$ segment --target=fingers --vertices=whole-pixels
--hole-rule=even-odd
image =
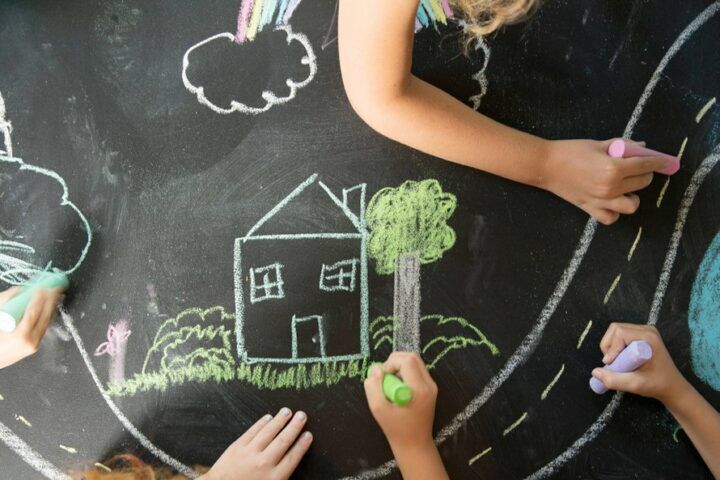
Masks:
[[[638,176],[662,170],[670,165],[668,158],[661,156],[645,156],[641,157],[633,157],[618,159],[618,167],[623,177]]]
[[[597,368],[592,371],[592,376],[602,382],[608,389],[613,390],[629,392],[635,393],[641,389],[643,380],[641,376],[633,372],[629,373],[621,373],[615,372],[602,368]]]
[[[0,292],[0,304],[2,304],[8,301],[9,300],[19,292],[20,288],[16,286],[2,292]]]
[[[644,340],[648,342],[653,346],[662,341],[658,331],[654,326],[641,325],[624,323],[611,323],[602,339],[600,343],[600,348],[604,356],[602,361],[606,364],[611,363],[624,348],[630,343],[635,340]]]
[[[627,193],[636,192],[645,189],[652,183],[654,176],[653,172],[641,175],[627,177],[622,180],[622,193]]]
[[[384,365],[385,371],[392,373],[397,373],[410,388],[418,387],[427,382],[429,378],[429,374],[425,375],[427,371],[419,355],[415,353],[403,352],[393,352]]]
[[[58,289],[54,289],[49,292],[46,298],[44,306],[37,323],[35,329],[40,336],[44,336],[47,329],[54,319],[59,306],[62,293],[62,290]]]
[[[591,208],[586,210],[595,220],[604,225],[611,225],[616,222],[620,218],[620,214],[614,211],[609,210],[601,208]]]
[[[370,374],[364,382],[364,387],[367,400],[371,411],[375,411],[389,401],[384,396],[382,387],[383,377],[383,371],[380,365],[374,365]]]
[[[282,431],[272,441],[265,451],[268,456],[273,463],[279,463],[291,447],[296,441],[300,435],[306,423],[307,417],[305,413],[301,411],[296,413]]]
[[[640,205],[640,200],[638,196],[633,194],[622,195],[610,200],[606,201],[604,207],[607,210],[620,214],[630,215],[636,212]]]
[[[313,435],[309,432],[304,432],[298,439],[292,447],[283,458],[276,467],[276,471],[281,479],[287,479],[295,470],[313,442]]]
[[[264,416],[260,419],[245,432],[238,440],[239,444],[245,445],[249,444],[264,427],[268,422],[272,420],[272,416],[268,414]]]
[[[283,407],[276,416],[261,429],[250,442],[249,445],[259,451],[264,451],[267,447],[285,426],[291,418],[292,411],[289,408]]]
[[[33,332],[35,329],[39,321],[50,295],[50,291],[43,289],[39,289],[33,296],[25,310],[24,314],[18,325],[18,330],[24,332]]]

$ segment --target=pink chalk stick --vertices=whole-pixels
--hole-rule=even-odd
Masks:
[[[640,157],[647,156],[657,156],[667,158],[671,163],[666,167],[656,172],[667,176],[674,175],[680,168],[680,161],[678,157],[673,156],[652,150],[633,143],[628,142],[622,139],[619,139],[612,142],[608,149],[608,153],[611,157],[618,158]]]

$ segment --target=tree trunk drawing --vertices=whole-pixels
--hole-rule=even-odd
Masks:
[[[397,266],[394,276],[394,351],[420,352],[420,260],[418,254],[409,254],[398,257]]]

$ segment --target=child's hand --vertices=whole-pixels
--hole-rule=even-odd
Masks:
[[[61,300],[63,291],[59,289],[48,290],[44,289],[39,289],[30,301],[23,317],[13,332],[8,334],[0,331],[0,368],[4,368],[21,360],[31,355],[37,351],[48,328],[54,318]],[[0,293],[0,306],[8,301],[19,291],[19,287],[15,287]]]
[[[378,366],[373,367],[371,374],[364,382],[365,390],[371,412],[383,431],[393,449],[412,444],[433,445],[432,431],[437,393],[437,387],[419,355],[413,353],[399,352],[393,352],[384,364],[382,369]],[[389,401],[384,395],[382,387],[383,377],[383,371],[396,374],[412,389],[413,397],[409,404],[404,406],[398,406]]]
[[[612,323],[600,343],[600,349],[604,355],[602,362],[609,365],[629,343],[635,340],[644,340],[650,344],[653,351],[652,358],[636,371],[627,373],[619,373],[600,368],[593,370],[592,375],[603,382],[609,389],[629,392],[643,396],[655,398],[666,404],[690,386],[676,367],[667,350],[657,329],[653,326]]]
[[[602,224],[609,225],[618,220],[620,214],[631,214],[637,211],[640,201],[638,196],[632,193],[648,187],[652,181],[654,172],[667,166],[668,160],[662,157],[649,157],[613,158],[608,155],[607,151],[612,141],[565,140],[550,142],[550,149],[541,186],[580,208],[589,214]]]
[[[208,473],[202,476],[199,480],[287,480],[294,471],[312,443],[313,438],[309,431],[301,434],[307,420],[306,414],[298,412],[293,416],[289,408],[283,408],[274,418],[268,415],[259,420],[225,451]]]

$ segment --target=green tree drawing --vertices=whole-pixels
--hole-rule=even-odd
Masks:
[[[366,224],[370,233],[366,251],[376,262],[376,270],[379,275],[395,274],[394,309],[395,326],[394,331],[394,350],[420,352],[420,266],[438,261],[456,242],[456,233],[447,223],[457,207],[457,200],[454,195],[443,191],[439,182],[433,178],[420,181],[406,181],[397,188],[387,187],[376,193],[369,203],[366,214]]]

